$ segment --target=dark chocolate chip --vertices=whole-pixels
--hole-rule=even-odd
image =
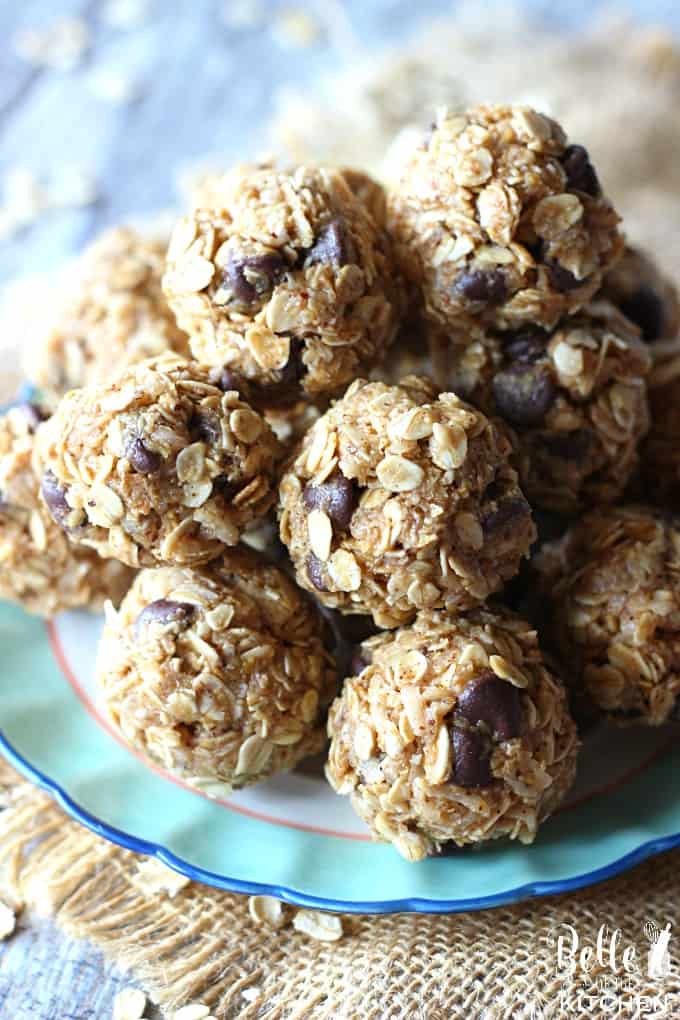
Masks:
[[[455,714],[473,725],[484,723],[495,737],[501,741],[510,740],[520,735],[521,725],[521,707],[519,691],[514,685],[490,672],[488,672],[468,683],[458,699]]]
[[[183,746],[191,748],[195,745],[198,734],[199,727],[198,723],[186,723],[180,722],[175,724],[174,728],[180,737]]]
[[[350,675],[355,676],[361,673],[369,664],[369,660],[364,654],[361,648],[356,648],[353,653],[350,660]]]
[[[434,852],[431,856],[436,857],[450,857],[459,855],[466,852],[469,848],[458,845],[452,840],[448,840],[440,844],[439,849]]]
[[[452,734],[453,744],[454,778],[457,784],[466,788],[483,787],[490,785],[493,781],[490,765],[490,745],[486,736],[476,729],[464,729],[454,725]]]
[[[519,736],[521,729],[521,708],[519,692],[513,685],[489,672],[469,682],[459,698],[454,714],[452,730],[454,779],[457,784],[466,787],[481,787],[490,785],[493,779],[490,767],[490,760],[493,740],[506,741]]]
[[[483,271],[479,270],[464,270],[457,276],[453,286],[454,294],[473,304],[485,304],[491,306],[501,305],[507,296],[507,288],[504,273],[500,270]]]
[[[141,438],[137,437],[129,437],[125,445],[125,455],[128,461],[135,470],[142,474],[154,474],[159,472],[162,464],[162,458],[160,454],[149,449]]]
[[[322,227],[319,231],[312,246],[306,254],[306,264],[310,265],[318,263],[325,264],[330,264],[340,267],[353,261],[351,239],[348,235],[344,221],[339,217],[335,217]]]
[[[231,502],[240,489],[240,485],[230,480],[227,475],[220,475],[213,480],[213,491],[220,495],[224,501]]]
[[[555,289],[560,292],[568,292],[578,289],[586,283],[586,278],[580,280],[576,277],[567,269],[561,266],[559,263],[548,261],[546,264],[550,280]]]
[[[547,433],[540,437],[541,446],[551,456],[568,461],[579,462],[584,460],[591,452],[595,438],[588,429],[578,429],[568,432]]]
[[[195,441],[203,441],[209,444],[217,444],[220,440],[222,435],[220,425],[216,418],[202,411],[195,411],[191,417],[188,427],[191,438]]]
[[[644,341],[649,343],[658,339],[662,336],[665,324],[664,303],[655,291],[649,285],[642,285],[628,298],[621,301],[619,306],[624,315],[640,328]]]
[[[25,402],[16,406],[15,410],[22,414],[26,421],[30,430],[33,431],[44,421],[50,416],[37,404],[32,402]]]
[[[296,338],[291,338],[289,358],[284,367],[274,374],[274,378],[269,383],[261,383],[247,379],[229,368],[217,369],[210,376],[211,382],[225,392],[235,390],[242,398],[257,408],[267,408],[286,405],[293,402],[299,397],[300,391],[299,383],[306,371],[302,358],[304,343]]]
[[[252,384],[251,399],[254,406],[271,407],[287,405],[297,400],[300,395],[300,380],[304,377],[306,370],[302,357],[304,345],[301,340],[294,338],[290,340],[290,351],[288,360],[285,366],[276,373],[276,377],[268,384]]]
[[[307,572],[309,580],[317,591],[325,592],[329,590],[324,578],[324,563],[311,552],[306,561]]]
[[[566,148],[562,161],[567,177],[568,189],[582,192],[592,196],[600,194],[600,184],[595,169],[590,161],[588,152],[582,145],[574,144]]]
[[[668,717],[670,721],[679,722],[680,720],[680,698],[676,698],[676,699]]]
[[[286,269],[286,262],[279,253],[270,253],[259,255],[241,255],[237,253],[229,253],[223,280],[224,286],[229,289],[240,302],[250,304],[263,295],[269,293]]]
[[[48,469],[43,475],[41,482],[41,492],[51,516],[56,523],[63,526],[65,520],[71,512],[72,509],[67,502],[65,490],[59,483],[53,473]]]
[[[496,509],[485,515],[482,519],[482,528],[485,535],[493,533],[498,534],[509,526],[513,527],[530,516],[531,511],[528,503],[522,496],[513,496],[500,503]]]
[[[539,330],[532,330],[512,334],[506,341],[503,348],[504,354],[507,360],[512,363],[533,364],[545,355],[546,347],[549,338],[547,334]]]
[[[357,488],[355,482],[346,478],[338,469],[324,482],[317,485],[307,484],[303,492],[303,501],[305,508],[309,511],[316,509],[324,510],[337,528],[344,531],[348,528],[357,502]]]
[[[485,489],[483,495],[483,501],[497,501],[502,493],[502,489],[498,481],[494,479]]]
[[[248,398],[248,383],[242,376],[227,367],[214,370],[210,373],[210,381],[224,392],[234,391]]]
[[[520,426],[532,426],[541,422],[554,403],[557,393],[557,388],[547,367],[527,365],[520,363],[511,365],[494,376],[492,383],[492,391],[499,413],[512,424]]]
[[[138,614],[135,624],[135,634],[139,636],[141,628],[153,623],[165,626],[175,623],[187,626],[195,606],[189,603],[178,602],[166,599],[158,599],[149,604]]]

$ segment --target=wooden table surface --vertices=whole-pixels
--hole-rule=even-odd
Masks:
[[[93,204],[46,213],[12,237],[0,237],[0,284],[26,272],[50,272],[104,226],[157,212],[177,203],[176,180],[182,169],[204,159],[221,164],[258,154],[266,149],[265,121],[277,89],[289,82],[312,84],[347,57],[348,27],[354,49],[369,54],[371,46],[398,38],[424,18],[452,11],[452,0],[307,0],[79,0],[1,0],[0,22],[3,50],[0,71],[0,233],[2,228],[8,180],[27,169],[52,192],[64,186],[64,168],[74,167],[90,177],[99,199]],[[130,982],[87,946],[67,941],[48,923],[23,917],[18,932],[0,948],[0,1020],[107,1020],[115,993]],[[38,66],[17,52],[17,38],[32,30],[43,31],[64,16],[80,19],[87,30],[88,46],[73,70]],[[305,9],[321,32],[313,46],[295,44],[285,12]],[[634,0],[625,6],[678,24],[677,4],[672,0],[657,4]],[[594,5],[588,0],[574,0],[558,15],[574,23]],[[105,91],[134,89],[133,101],[123,102],[104,96]],[[534,7],[555,13],[553,0],[535,0]],[[127,11],[128,27],[111,24]],[[328,23],[340,26],[344,47]]]

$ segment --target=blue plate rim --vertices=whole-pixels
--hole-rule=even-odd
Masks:
[[[136,853],[155,858],[173,870],[193,881],[239,894],[273,896],[295,906],[325,910],[337,913],[364,914],[410,913],[449,914],[491,909],[532,899],[571,892],[600,883],[623,873],[650,858],[680,846],[680,832],[648,840],[609,864],[597,869],[564,879],[531,882],[484,897],[443,900],[433,900],[417,897],[376,901],[348,901],[311,896],[288,887],[238,879],[212,872],[191,864],[161,845],[129,834],[102,821],[74,801],[61,785],[34,766],[18,752],[0,729],[0,753],[24,776],[49,794],[69,816],[89,830],[115,844]]]

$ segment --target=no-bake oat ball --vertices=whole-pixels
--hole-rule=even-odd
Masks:
[[[560,125],[526,106],[481,106],[462,113],[442,113],[406,163],[389,199],[389,220],[397,242],[397,255],[407,277],[421,287],[427,316],[444,326],[467,333],[474,328],[516,329],[530,323],[549,328],[585,304],[600,286],[604,274],[622,253],[623,240],[617,226],[620,219],[604,195],[587,151],[579,144],[569,144]]]
[[[562,684],[548,669],[539,650],[536,634],[522,619],[504,610],[483,608],[455,618],[440,612],[422,612],[411,626],[370,638],[361,647],[360,673],[347,680],[329,715],[330,750],[326,774],[336,792],[351,796],[352,804],[377,839],[392,842],[404,857],[414,862],[454,844],[463,845],[505,836],[529,843],[534,839],[540,822],[551,813],[571,786],[575,772],[578,741]]]
[[[612,721],[661,724],[675,714],[680,688],[680,518],[641,505],[593,510],[573,525],[562,539],[543,547],[532,566],[550,606],[550,630],[563,659],[577,700],[587,700]]]
[[[129,228],[117,228],[105,233],[84,252],[65,282],[66,295],[58,304],[49,325],[25,367],[30,378],[40,387],[52,406],[70,389],[109,381],[118,371],[151,357],[170,351],[185,356],[189,354],[187,337],[179,328],[163,294],[161,284],[167,244],[148,238]]]
[[[108,714],[130,744],[156,763],[209,793],[224,793],[293,767],[300,759],[323,749],[325,708],[335,692],[335,669],[322,639],[325,623],[309,601],[277,567],[251,553],[236,549],[203,568],[163,567],[141,571],[117,613],[107,606],[107,622],[98,655],[97,677]]]
[[[30,612],[48,617],[64,610],[85,607],[98,610],[108,598],[118,603],[132,581],[132,571],[117,562],[103,560],[93,551],[70,543],[66,535],[53,521],[41,497],[39,479],[33,468],[35,433],[44,417],[41,407],[25,402],[0,417],[0,597],[18,603]]]
[[[399,386],[358,380],[309,431],[280,484],[280,534],[292,557],[300,585],[315,593],[323,604],[346,613],[372,614],[377,626],[394,627],[412,619],[418,609],[443,607],[455,611],[480,603],[516,573],[536,534],[529,509],[509,462],[510,440],[483,415],[451,393],[439,394],[429,379],[410,377]]]
[[[41,433],[42,492],[55,520],[77,541],[132,566],[149,566],[157,563],[194,564],[208,561],[237,543],[244,528],[260,518],[276,500],[275,472],[280,446],[263,418],[230,389],[224,392],[210,380],[208,371],[189,361],[166,356],[133,367],[108,385],[71,391]]]
[[[641,450],[639,475],[634,479],[632,491],[641,498],[680,512],[680,373],[680,302],[676,287],[660,271],[649,256],[637,250],[629,250],[605,282],[605,289],[623,312],[637,324],[649,346],[652,362],[648,383],[650,410],[650,428]]]
[[[596,301],[577,314],[564,320],[551,332],[534,326],[507,333],[489,332],[478,340],[448,349],[446,370],[448,385],[490,416],[500,418],[516,432],[520,483],[533,506],[570,514],[599,503],[610,503],[620,498],[637,464],[639,443],[650,425],[646,379],[651,363],[649,349],[639,338],[638,330],[609,302]]]
[[[247,378],[256,388],[257,404],[269,406],[338,390],[378,361],[394,338],[403,302],[403,286],[395,269],[390,241],[339,171],[301,167],[290,169],[266,165],[237,168],[204,191],[207,202],[177,224],[170,243],[164,288],[180,326],[190,334],[192,351],[197,361]]]

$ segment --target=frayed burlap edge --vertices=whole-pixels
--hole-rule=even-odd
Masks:
[[[247,899],[191,883],[174,896],[145,894],[136,884],[141,857],[107,843],[70,820],[48,796],[24,782],[5,764],[0,762],[0,781],[6,806],[0,817],[0,865],[3,882],[32,908],[53,918],[66,935],[87,939],[123,967],[130,970],[149,996],[169,1013],[190,1002],[204,1002],[220,1020],[266,1018],[270,1020],[339,1020],[502,1020],[525,1016],[527,1020],[608,1015],[631,1018],[641,1014],[640,1002],[655,1004],[659,1016],[680,1017],[680,979],[671,939],[671,971],[665,978],[647,978],[650,922],[660,928],[677,920],[680,903],[680,851],[666,854],[617,879],[569,897],[558,897],[485,912],[443,916],[344,917],[345,936],[336,944],[316,942],[289,927],[277,931],[256,926],[248,913]],[[627,981],[597,961],[589,974],[580,969],[570,977],[557,966],[557,939],[571,924],[584,943],[594,944],[602,924],[621,931],[620,949],[634,943],[642,972]]]

